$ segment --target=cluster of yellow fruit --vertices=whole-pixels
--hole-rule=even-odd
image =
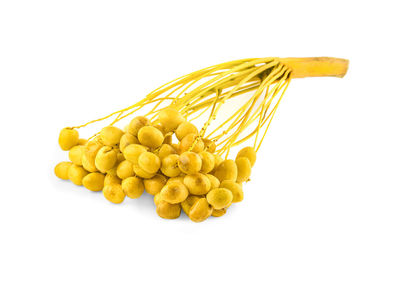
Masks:
[[[70,128],[63,129],[59,136],[59,145],[64,150],[69,150],[69,158],[71,162],[61,162],[55,168],[55,173],[60,179],[70,180],[77,185],[82,185],[92,191],[102,191],[106,199],[114,203],[122,203],[126,196],[133,198],[139,198],[144,191],[154,196],[157,214],[161,217],[167,219],[174,219],[179,217],[182,209],[193,222],[201,222],[211,216],[219,217],[225,214],[228,207],[232,204],[243,200],[243,194],[242,183],[249,180],[251,169],[256,160],[256,153],[252,147],[246,147],[239,151],[235,160],[224,160],[216,152],[216,146],[213,141],[200,137],[198,130],[192,123],[186,121],[179,112],[171,108],[161,110],[158,116],[158,121],[151,123],[147,118],[140,116],[136,117],[125,127],[125,131],[113,126],[108,126],[102,129],[99,135],[89,142],[80,138],[77,130]],[[179,143],[172,143],[174,134]]]

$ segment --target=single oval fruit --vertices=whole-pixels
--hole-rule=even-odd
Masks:
[[[79,134],[77,130],[69,128],[65,128],[60,131],[60,132],[58,140],[60,148],[65,151],[72,149],[71,148],[78,144],[79,140]]]
[[[165,185],[160,192],[161,199],[171,204],[175,204],[183,202],[187,197],[189,193],[188,190],[185,185],[182,184],[178,182],[176,182]]]
[[[219,166],[217,167],[215,171],[215,175],[220,181],[221,182],[225,180],[231,180],[236,181],[237,177],[237,167],[235,161],[228,159],[230,160],[225,160],[221,162]]]
[[[178,163],[179,159],[179,155],[175,154],[170,154],[162,159],[161,168],[161,172],[165,175],[171,178],[176,177],[181,173],[181,170],[179,168]]]
[[[151,148],[157,148],[161,146],[164,140],[164,136],[162,132],[152,126],[144,126],[139,130],[138,135],[138,139],[141,144]]]
[[[159,216],[165,219],[175,219],[179,217],[181,212],[181,208],[180,204],[171,204],[165,201],[161,200],[160,200],[156,206],[156,211]]]
[[[139,167],[145,171],[150,174],[154,174],[160,169],[161,163],[160,158],[156,155],[153,153],[149,152],[145,152],[141,154],[138,159],[138,163]]]
[[[87,188],[88,190],[93,191],[100,191],[103,189],[104,185],[105,176],[103,174],[96,172],[92,173],[90,173],[83,178],[82,181],[83,186]]]
[[[126,195],[127,196],[130,198],[134,199],[138,198],[142,195],[144,191],[144,187],[143,180],[137,177],[128,177],[122,181],[122,189]]]
[[[165,129],[166,132],[170,132],[176,129],[181,123],[185,121],[185,120],[179,112],[175,109],[170,107],[163,110],[159,112],[159,120],[161,124]]]
[[[188,174],[194,174],[200,171],[202,164],[202,163],[201,159],[199,155],[193,152],[183,152],[179,157],[178,164],[179,168],[183,173]]]
[[[149,179],[144,179],[144,187],[147,193],[152,194],[150,195],[155,195],[161,191],[161,190],[165,185],[167,181],[166,177],[162,175],[158,174],[155,175],[155,176]]]
[[[73,163],[69,162],[61,162],[57,164],[54,169],[55,175],[59,178],[64,180],[68,180],[69,179],[68,175],[68,171],[70,167]]]
[[[184,176],[184,182],[185,186],[189,189],[190,194],[196,195],[200,195],[207,194],[211,188],[211,184],[207,176],[203,174],[199,173],[195,173],[197,174],[192,174]]]
[[[189,134],[193,134],[197,135],[198,134],[198,130],[195,125],[191,124],[193,123],[188,122],[184,121],[186,122],[182,122],[177,128],[175,132],[175,134],[178,140],[180,141],[186,136]]]
[[[251,164],[250,160],[246,157],[238,157],[240,158],[236,158],[236,164],[238,172],[236,181],[240,183],[247,181],[250,177],[251,173]]]
[[[122,186],[119,184],[111,184],[109,185],[105,185],[103,189],[103,194],[106,199],[111,202],[117,204],[119,204],[123,202],[125,198],[125,194],[123,190],[122,191]]]
[[[100,132],[100,137],[104,145],[111,146],[118,144],[120,141],[120,140],[124,133],[122,130],[116,127],[112,126],[106,126],[108,127],[104,127]]]
[[[98,170],[103,173],[105,173],[109,170],[112,169],[117,162],[117,155],[115,151],[112,147],[108,146],[103,146],[98,152],[95,159],[95,165]]]
[[[70,149],[68,154],[70,161],[77,165],[82,166],[82,157],[84,153],[84,149],[85,149],[83,145],[76,145]]]
[[[133,165],[130,161],[124,160],[118,164],[116,172],[117,176],[121,179],[125,179],[129,177],[131,177],[135,175],[133,167]]]
[[[221,209],[227,207],[232,203],[233,197],[232,192],[229,190],[225,188],[215,188],[217,189],[212,189],[206,196],[208,203],[216,209]]]

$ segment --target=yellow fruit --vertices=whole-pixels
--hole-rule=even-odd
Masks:
[[[117,184],[121,184],[121,179],[117,176],[116,175],[107,173],[105,176],[104,181],[104,186],[108,185]]]
[[[228,208],[225,208],[221,209],[213,209],[213,210],[211,215],[215,217],[220,217],[224,215],[226,213],[227,209]]]
[[[233,196],[232,203],[234,203],[241,202],[243,199],[243,190],[241,185],[233,181],[229,180],[224,180],[226,181],[222,181],[220,185],[220,188],[224,188],[230,190]]]
[[[248,158],[250,162],[252,167],[253,167],[256,161],[256,153],[253,147],[245,147],[239,151],[236,157],[236,159],[241,158],[239,157],[244,157]]]
[[[222,157],[219,155],[215,154],[214,157],[215,162],[214,165],[214,170],[213,168],[212,173],[214,173],[217,167],[224,161]]]
[[[56,176],[61,179],[66,180],[70,179],[69,178],[68,175],[68,171],[70,167],[73,163],[69,162],[59,162],[55,167],[54,171]]]
[[[190,195],[182,202],[181,201],[181,206],[183,211],[189,216],[190,209],[199,199],[204,198],[200,196]]]
[[[144,170],[138,165],[135,165],[134,163],[133,167],[134,171],[136,175],[136,176],[140,177],[144,179],[149,179],[155,176],[155,173],[149,173]]]
[[[73,164],[69,167],[68,172],[68,177],[74,184],[78,185],[82,185],[82,180],[88,173],[85,169],[80,166]]]
[[[190,209],[189,213],[189,217],[192,221],[197,222],[201,222],[205,220],[209,217],[211,216],[213,209],[209,204],[206,199],[207,198],[202,198],[198,200],[197,200],[194,204]]]
[[[127,196],[133,199],[138,198],[142,195],[144,191],[144,187],[143,180],[137,177],[131,177],[124,179],[122,182],[122,189]]]
[[[141,154],[138,159],[138,164],[141,169],[150,174],[155,174],[159,169],[161,165],[161,162],[159,157],[153,153],[149,152],[145,152]]]
[[[128,133],[134,136],[138,136],[138,132],[142,127],[150,124],[149,120],[147,118],[140,116],[133,118],[131,122],[129,123],[128,128]]]
[[[176,176],[178,177],[173,177],[168,179],[166,184],[172,183],[174,182],[178,182],[184,184],[184,176]]]
[[[251,173],[251,164],[250,160],[246,157],[238,157],[240,158],[236,158],[236,164],[238,172],[237,178],[237,182],[239,182],[239,183],[247,181],[250,177]]]
[[[202,163],[201,159],[199,155],[193,152],[183,152],[179,157],[178,164],[179,168],[183,173],[188,174],[194,174],[200,171],[202,164]]]
[[[164,140],[164,138],[163,133],[154,127],[152,126],[144,126],[139,130],[138,135],[138,139],[141,144],[151,148],[156,148],[160,147]]]
[[[195,134],[188,134],[182,139],[179,145],[179,152],[181,153],[189,150],[196,153],[202,152],[204,148],[204,144],[202,140]],[[193,145],[194,143],[194,147]]]
[[[216,209],[221,209],[227,207],[232,203],[233,197],[232,193],[230,190],[223,188],[215,188],[217,189],[212,189],[206,196],[208,203]]]
[[[159,120],[161,124],[165,129],[166,132],[170,132],[176,129],[181,123],[185,121],[185,120],[179,112],[175,109],[171,108],[168,108],[161,111],[160,110],[159,116]]]
[[[200,172],[206,174],[210,172],[214,169],[215,161],[214,155],[211,154],[211,153],[204,151],[203,151],[199,153],[199,155],[202,161],[202,164]]]
[[[221,182],[225,180],[231,180],[236,181],[237,177],[237,167],[235,161],[231,160],[225,160],[223,161],[222,161],[215,171],[215,175],[220,181]]]
[[[215,142],[208,139],[203,138],[202,141],[203,139],[204,146],[204,150],[210,152],[210,153],[214,153],[216,150],[216,146]]]
[[[124,152],[124,150],[128,145],[133,144],[140,144],[138,139],[135,136],[128,133],[126,133],[121,137],[120,141],[119,148],[121,152]]]
[[[100,191],[103,189],[104,185],[105,176],[103,174],[96,172],[94,173],[90,173],[83,178],[82,182],[84,187],[85,187],[89,190],[94,191]]]
[[[113,168],[115,165],[117,161],[117,155],[115,151],[112,147],[108,146],[103,146],[98,152],[95,159],[95,165],[96,167],[100,172],[104,173]]]
[[[211,185],[211,189],[218,188],[220,185],[220,181],[214,176],[210,174],[206,174],[206,176],[207,176],[209,180]]]
[[[158,152],[158,155],[161,160],[167,156],[171,154],[176,154],[177,152],[171,145],[167,144],[162,144]]]
[[[126,147],[125,148],[123,152],[125,159],[133,163],[134,164],[138,164],[138,159],[140,155],[141,154],[147,151],[147,150],[144,146],[137,144],[131,144]]]
[[[77,130],[68,128],[65,128],[61,130],[58,141],[60,146],[62,150],[68,150],[78,144],[79,140],[79,134]]]
[[[177,128],[175,132],[175,134],[178,140],[181,141],[185,136],[189,134],[193,134],[197,135],[198,133],[198,129],[192,123],[188,122],[182,122]]]
[[[189,193],[185,185],[182,184],[178,182],[168,184],[162,188],[160,192],[161,200],[163,200],[171,204],[175,204],[183,202],[187,197]]]
[[[133,164],[129,161],[125,160],[121,162],[118,165],[116,172],[117,176],[121,179],[125,179],[129,177],[131,177],[135,175],[133,168]]]
[[[154,199],[153,200],[155,205],[157,206],[159,203],[160,202],[162,201],[160,197],[160,193],[157,193],[154,197]]]
[[[103,146],[100,142],[96,141],[90,141],[85,145],[84,152],[82,156],[82,165],[87,171],[92,172],[96,172],[97,170],[96,166],[95,165],[95,159],[98,152]]]
[[[189,189],[190,194],[197,195],[202,195],[206,194],[210,191],[211,187],[211,184],[208,177],[203,174],[199,173],[195,173],[195,174],[186,175],[184,178],[184,182],[185,186]]]
[[[164,136],[164,140],[163,142],[164,144],[168,144],[171,145],[172,143],[172,135],[170,134],[168,134]]]
[[[160,200],[156,206],[156,211],[159,216],[165,219],[175,219],[179,217],[180,216],[181,208],[180,204],[171,204],[162,200]]]
[[[82,166],[82,157],[84,153],[84,146],[82,145],[77,145],[73,147],[72,147],[69,152],[69,158],[73,163],[77,165]]]
[[[165,185],[167,181],[166,177],[158,174],[153,177],[149,179],[144,179],[144,187],[147,193],[152,194],[150,195],[155,195],[161,191],[161,190]]]
[[[108,185],[105,185],[103,189],[103,194],[105,198],[109,201],[113,203],[118,204],[123,202],[125,198],[125,194],[120,184],[112,184]]]
[[[122,130],[116,127],[112,126],[106,126],[108,127],[104,127],[100,132],[100,137],[104,145],[111,146],[115,145],[119,143],[121,138],[124,133]]]
[[[180,155],[174,154],[170,154],[162,159],[161,168],[161,172],[165,175],[172,178],[175,177],[177,177],[181,172],[181,171],[178,166],[179,156]]]
[[[81,137],[78,141],[78,145],[85,145],[87,142],[87,140],[82,138]]]

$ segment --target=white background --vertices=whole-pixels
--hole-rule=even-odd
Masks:
[[[398,27],[400,23],[396,1],[75,1],[30,1],[6,0],[0,2],[0,112],[1,116],[0,271],[1,280],[272,280],[400,280],[400,207],[399,58]],[[251,182],[246,185],[244,201],[230,209],[226,216],[196,224],[183,217],[174,221],[159,219],[149,196],[115,205],[105,200],[102,195],[57,179],[53,174],[54,165],[68,156],[58,148],[57,139],[60,128],[82,123],[134,103],[151,90],[176,77],[213,64],[240,58],[266,56],[336,56],[350,59],[349,73],[344,79],[324,78],[293,80],[273,121],[253,172]]]

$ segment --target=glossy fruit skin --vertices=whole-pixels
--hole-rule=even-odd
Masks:
[[[200,196],[190,195],[182,202],[181,201],[181,206],[183,211],[189,216],[190,208],[200,199],[205,197]]]
[[[123,202],[126,196],[120,184],[108,184],[110,185],[105,185],[103,189],[103,194],[106,199],[111,202],[115,204],[119,204]]]
[[[210,174],[206,174],[206,176],[207,176],[209,180],[211,185],[211,189],[214,189],[219,187],[220,185],[220,181],[214,176]]]
[[[165,219],[175,219],[179,217],[181,212],[181,205],[179,204],[171,204],[162,200],[160,200],[156,206],[156,211],[159,216]]]
[[[225,180],[231,180],[236,181],[237,177],[237,167],[235,161],[229,159],[221,162],[219,166],[216,169],[214,174],[220,181],[221,182]]]
[[[177,152],[171,145],[167,144],[162,144],[158,152],[158,155],[161,160],[169,155],[174,154],[178,153]]]
[[[82,185],[82,181],[83,179],[88,173],[83,167],[73,164],[69,167],[68,172],[68,178],[75,184],[80,186]]]
[[[205,220],[209,217],[211,216],[213,209],[208,203],[206,198],[202,198],[198,200],[197,200],[190,209],[188,217],[193,221],[196,222],[201,222]]]
[[[64,161],[57,164],[54,169],[55,175],[59,178],[64,180],[68,180],[69,179],[68,175],[68,171],[70,167],[73,163],[72,162],[68,162]]]
[[[185,121],[185,120],[182,116],[176,109],[172,108],[167,108],[159,112],[159,120],[162,126],[165,128],[166,132],[170,132],[176,129],[181,123]]]
[[[149,179],[144,179],[144,187],[146,192],[154,196],[161,191],[161,190],[165,185],[167,181],[167,179],[165,176],[158,174],[155,175],[155,176]]]
[[[192,152],[185,152],[180,155],[180,157],[179,155],[178,166],[181,171],[182,172],[186,174],[194,174],[200,171],[202,164],[201,158],[196,153]]]
[[[220,188],[225,188],[231,191],[232,195],[233,195],[232,202],[233,203],[237,203],[242,201],[244,197],[243,190],[241,185],[233,181],[229,180],[224,180],[226,181],[222,181],[220,185]]]
[[[237,182],[241,183],[246,181],[250,178],[251,172],[251,168],[252,168],[250,160],[246,157],[238,157],[240,158],[236,158],[235,162],[237,167],[238,173],[237,178]]]
[[[197,195],[203,195],[208,193],[211,188],[211,184],[208,177],[206,175],[199,173],[195,173],[197,174],[192,174],[184,176],[184,182],[185,186],[189,189],[190,194]]]
[[[104,183],[105,175],[101,173],[95,172],[94,173],[90,173],[83,178],[82,181],[83,186],[87,188],[88,190],[93,191],[101,191],[103,188],[104,187]]]
[[[220,217],[226,214],[227,210],[227,208],[222,208],[224,209],[213,209],[212,214],[210,214],[214,217]]]
[[[186,135],[191,134],[197,135],[198,133],[198,129],[192,123],[185,121],[180,124],[175,131],[175,134],[178,140],[181,141]]]
[[[103,146],[98,152],[95,159],[95,165],[98,170],[103,173],[105,173],[109,170],[113,168],[117,162],[117,154],[114,149],[110,146]]]
[[[188,134],[182,139],[179,145],[179,152],[182,153],[186,151],[191,151],[197,153],[199,153],[204,150],[204,144],[201,138],[199,138],[197,134]]]
[[[185,185],[178,182],[174,182],[176,183],[171,183],[164,186],[160,192],[161,199],[171,204],[177,204],[182,202],[186,199],[189,194],[188,190]]]
[[[161,172],[165,175],[171,178],[176,177],[181,173],[181,170],[179,168],[178,163],[179,159],[179,155],[175,154],[170,154],[162,159],[161,164]]]
[[[134,118],[133,118],[129,124],[127,130],[128,133],[136,137],[137,137],[139,130],[144,126],[146,126],[150,124],[149,120],[146,118],[142,116],[138,116]]]
[[[120,141],[119,146],[120,151],[123,153],[125,148],[129,145],[132,144],[140,144],[139,141],[136,136],[129,134],[130,133],[126,133],[121,137]]]
[[[82,166],[82,155],[83,157],[85,147],[82,145],[76,145],[70,149],[68,154],[70,161],[77,165]]]
[[[135,175],[133,167],[133,165],[130,161],[126,160],[124,160],[118,164],[116,172],[117,176],[121,179],[125,179],[129,177],[131,177]]]
[[[79,140],[79,134],[77,130],[68,128],[65,128],[60,131],[60,132],[58,140],[60,148],[65,151],[67,151],[71,149],[73,147],[78,144]]]
[[[253,147],[245,147],[239,151],[236,157],[237,160],[240,157],[244,157],[248,158],[250,162],[252,167],[253,167],[256,161],[256,153]]]
[[[109,185],[116,184],[120,185],[121,184],[121,180],[118,176],[113,174],[108,173],[105,175],[104,182],[104,186]]]
[[[98,171],[95,165],[95,159],[98,152],[103,146],[100,142],[96,141],[89,141],[85,146],[84,151],[82,157],[82,165],[86,170],[90,172],[94,172]]]
[[[104,145],[111,146],[115,145],[119,143],[122,136],[123,136],[124,132],[120,129],[116,127],[112,126],[106,126],[108,127],[104,127],[100,132],[100,137]]]
[[[144,191],[144,187],[143,180],[137,177],[130,177],[123,180],[121,185],[124,192],[128,197],[134,199],[138,198],[142,195]]]
[[[206,174],[210,172],[214,169],[215,163],[215,159],[214,155],[208,152],[204,151],[203,151],[199,153],[199,155],[202,161],[202,166],[200,172]]]
[[[154,149],[160,147],[164,141],[164,137],[163,133],[156,128],[152,126],[144,126],[139,130],[138,134],[138,138],[139,142],[143,145]]]
[[[138,165],[135,165],[134,163],[133,167],[134,171],[136,175],[136,176],[140,177],[144,179],[149,179],[155,176],[155,173],[149,173],[144,170]]]
[[[206,196],[208,203],[216,209],[220,209],[228,207],[232,202],[233,198],[232,192],[229,190],[225,188],[219,188],[215,189],[212,189]]]
[[[138,159],[138,164],[142,170],[143,169],[146,172],[150,174],[154,174],[159,170],[161,165],[161,161],[159,157],[153,153],[149,152],[145,152],[141,154]]]
[[[123,152],[125,159],[133,163],[134,164],[138,164],[138,159],[141,154],[147,151],[146,147],[143,146],[139,144],[131,144],[127,146],[126,146]]]

